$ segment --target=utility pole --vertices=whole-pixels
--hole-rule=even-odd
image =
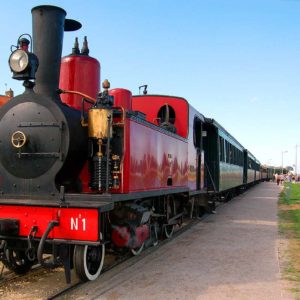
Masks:
[[[300,145],[298,144],[296,144],[295,149],[295,176],[297,176],[297,150],[299,146],[300,148]]]
[[[282,169],[281,174],[283,174],[283,154],[287,153],[289,151],[282,151],[281,154],[282,158],[281,156],[281,165]]]

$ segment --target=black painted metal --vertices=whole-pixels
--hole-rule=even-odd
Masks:
[[[71,19],[65,19],[64,30],[65,31],[74,31],[80,29],[82,27],[81,23],[75,20]]]
[[[63,9],[53,6],[37,6],[32,9],[33,35],[33,50],[39,60],[39,68],[36,74],[36,82],[35,91],[39,94],[57,98],[59,99],[55,91],[58,87],[59,83],[59,77],[60,67],[62,48],[64,28],[64,25],[66,13]]]
[[[90,179],[89,186],[94,190],[100,191],[104,189],[106,186],[106,179],[108,175],[106,168],[107,162],[107,157],[105,156],[100,157],[95,155],[90,161],[89,164]]]
[[[66,192],[80,192],[81,186],[77,179],[87,156],[87,130],[80,125],[80,112],[65,105],[61,102],[59,96],[56,92],[59,82],[60,65],[64,30],[65,26],[69,30],[77,30],[81,25],[77,21],[65,21],[66,12],[61,8],[53,6],[38,6],[32,9],[33,25],[33,44],[34,52],[38,57],[40,64],[37,74],[35,88],[27,87],[25,93],[12,99],[0,112],[0,192],[3,198],[10,196],[22,196],[27,199],[36,195],[46,195],[54,200],[59,193],[60,186],[65,186]],[[25,145],[20,148],[13,147],[11,142],[12,136],[16,131],[21,131],[28,139]]]
[[[68,31],[79,29],[81,26],[79,22],[72,20],[67,20],[65,25],[65,20],[66,12],[61,8],[54,6],[44,5],[46,6],[37,6],[32,9],[33,32],[33,50],[39,61],[39,68],[36,74],[36,82],[35,91],[39,94],[52,97],[58,100],[60,99],[56,92],[59,85],[59,79],[61,58],[63,42],[63,35],[65,27]]]
[[[45,200],[44,195],[37,195],[36,198],[30,197],[32,198],[25,198],[18,197],[12,198],[8,196],[4,197],[3,195],[0,199],[2,205],[12,205],[25,206],[44,207],[79,208],[83,208],[81,209],[87,208],[92,209],[96,208],[101,213],[110,211],[114,209],[114,204],[111,199],[107,198],[104,200],[97,199],[96,197],[85,197],[81,194],[65,194],[66,201],[62,204],[60,200],[56,199],[51,199],[50,196]],[[92,194],[91,194],[93,196],[97,196]]]
[[[0,219],[0,235],[13,235],[13,236],[18,234],[19,232],[19,220],[15,219],[10,219],[4,218],[6,219]]]
[[[158,197],[171,194],[180,194],[184,195],[184,194],[188,195],[189,189],[185,187],[183,188],[179,187],[179,188],[174,187],[176,188],[168,189],[162,189],[146,191],[129,193],[130,194],[112,194],[111,196],[113,201],[116,202],[126,201],[130,200],[141,199]]]
[[[60,260],[61,260],[64,267],[65,273],[66,283],[69,284],[71,283],[71,252],[70,245],[65,244],[63,244],[59,246],[59,254]]]
[[[0,157],[0,174],[2,178],[0,181],[0,190],[5,198],[9,195],[22,195],[27,198],[35,195],[48,194],[54,196],[59,194],[59,189],[61,185],[66,186],[66,192],[79,191],[80,187],[75,181],[87,157],[87,136],[86,129],[81,127],[80,122],[80,112],[70,108],[59,102],[53,101],[53,98],[35,94],[32,90],[28,90],[27,92],[12,99],[0,112],[0,151],[2,154]],[[13,133],[19,130],[23,132],[28,139],[27,143],[22,147],[18,149],[13,147],[11,140]]]
[[[54,227],[59,225],[59,222],[55,220],[51,220],[49,223],[47,228],[43,234],[38,246],[37,255],[38,261],[43,267],[48,268],[54,268],[58,266],[60,264],[58,260],[57,260],[55,256],[52,261],[45,261],[43,257],[44,249],[46,241],[47,238],[49,234],[53,229]]]

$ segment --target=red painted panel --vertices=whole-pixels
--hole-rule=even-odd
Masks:
[[[91,193],[92,191],[89,187],[89,171],[88,162],[87,160],[84,166],[81,171],[79,178],[80,178],[82,188],[82,192],[87,193]]]
[[[70,208],[68,209],[60,209],[60,225],[54,228],[54,237],[59,239],[60,238],[64,238],[65,235],[68,239],[96,241],[99,240],[99,218],[97,209],[86,209]]]
[[[4,96],[0,96],[0,107],[1,107],[10,100],[10,97]]]
[[[129,90],[120,88],[116,88],[116,89],[109,90],[109,95],[114,96],[114,107],[123,107],[125,110],[130,111],[131,111],[132,107],[132,94]]]
[[[51,220],[59,220],[59,225],[52,230],[49,236],[49,238],[91,241],[99,241],[99,217],[97,209],[73,208],[42,207],[2,205],[0,208],[0,218],[11,218],[19,220],[20,224],[19,236],[23,236],[27,237],[32,226],[38,226],[38,231],[35,237],[41,237],[45,231],[48,225]]]
[[[158,111],[159,113],[160,108],[166,104],[170,105],[174,109],[175,113],[175,122],[174,126],[176,126],[177,134],[187,139],[188,131],[188,102],[184,98],[167,96],[147,95],[139,96],[132,96],[132,109],[138,111],[145,113],[147,121],[148,121],[157,125]]]
[[[197,180],[198,164],[198,160],[197,149],[195,148],[194,141],[194,119],[197,114],[196,110],[192,107],[190,105],[189,110],[189,127],[188,148],[188,185],[191,191],[193,191],[197,189]]]
[[[200,188],[203,189],[204,189],[204,184],[205,168],[204,156],[204,152],[202,149],[201,154],[201,181],[200,181],[201,183]]]
[[[100,90],[100,63],[96,59],[86,55],[68,55],[70,56],[63,57],[61,63],[59,88],[61,89],[77,91],[86,94],[91,97],[95,98]],[[77,95],[69,94],[62,94],[61,97],[62,101],[68,105],[76,109],[81,110],[82,97]],[[85,110],[88,110],[88,105],[85,105]]]
[[[123,158],[121,162],[121,182],[120,193],[129,193],[130,173],[130,153],[131,147],[130,142],[130,138],[132,134],[131,129],[131,123],[129,119],[125,117],[124,132],[124,141]]]
[[[131,237],[129,228],[124,226],[116,226],[116,227],[112,229],[112,238],[113,244],[117,246],[118,247],[127,247],[129,243]]]
[[[135,248],[139,247],[148,239],[150,234],[149,227],[148,225],[144,224],[134,228],[130,228],[123,226],[115,226],[112,230],[112,243],[118,247],[124,247]]]
[[[130,132],[132,133],[129,138],[130,148],[130,162],[128,178],[128,191],[133,192],[165,188],[184,187],[188,185],[188,167],[187,142],[175,137],[149,127],[132,120],[130,120]],[[168,178],[172,178],[172,186],[168,186]],[[124,174],[124,179],[128,177]]]

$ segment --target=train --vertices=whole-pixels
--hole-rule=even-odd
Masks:
[[[70,55],[62,57],[63,36],[65,31],[76,31],[82,26],[78,21],[66,18],[66,11],[56,6],[43,5],[32,8],[32,35],[21,34],[9,57],[9,65],[14,79],[22,81],[25,90],[0,108],[0,259],[6,267],[18,274],[27,273],[36,262],[46,268],[64,267],[67,282],[71,282],[71,268],[75,271],[80,280],[89,281],[98,278],[102,270],[107,249],[139,255],[144,248],[157,244],[161,238],[171,238],[176,226],[181,226],[185,217],[200,217],[205,212],[213,212],[217,202],[229,200],[232,196],[263,180],[268,180],[272,174],[267,167],[262,167],[259,161],[214,119],[206,117],[191,106],[184,97],[149,94],[145,85],[142,94],[134,95],[129,90],[122,88],[111,89],[109,81],[104,80],[100,91],[100,62],[89,55],[88,41],[85,37],[81,51],[77,37]]]

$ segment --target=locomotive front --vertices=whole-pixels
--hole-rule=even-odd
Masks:
[[[26,273],[37,261],[45,267],[54,267],[62,263],[65,268],[67,281],[70,282],[70,257],[74,252],[74,264],[78,273],[84,274],[83,279],[94,279],[99,275],[104,255],[104,247],[101,243],[102,236],[100,232],[100,214],[110,210],[112,205],[97,201],[85,202],[78,196],[82,188],[80,175],[87,160],[88,150],[88,132],[87,127],[82,126],[82,115],[80,111],[62,103],[58,93],[63,37],[64,31],[73,31],[82,27],[79,22],[65,18],[66,13],[63,9],[53,6],[39,6],[32,9],[33,37],[26,34],[19,37],[16,49],[10,56],[9,62],[14,79],[24,81],[25,92],[9,101],[0,111],[0,240],[0,260],[8,267],[17,273]],[[53,253],[53,259],[45,262],[43,253]],[[91,269],[87,269],[87,258],[93,255],[95,262],[91,261]],[[64,198],[67,193],[69,198]],[[30,38],[30,42],[25,36]]]
[[[12,53],[9,62],[15,79],[24,80],[25,92],[11,100],[0,112],[0,151],[1,197],[38,197],[50,198],[59,195],[61,185],[68,191],[80,191],[80,186],[75,180],[81,170],[86,158],[87,140],[86,129],[80,125],[80,112],[62,103],[57,92],[59,81],[59,77],[63,35],[64,30],[75,30],[81,26],[77,21],[65,19],[66,12],[60,8],[49,6],[40,6],[32,9],[33,23],[33,50],[35,54],[28,51],[29,41],[23,38],[18,40],[19,48]],[[37,69],[35,82],[31,81],[35,76],[36,67]]]

